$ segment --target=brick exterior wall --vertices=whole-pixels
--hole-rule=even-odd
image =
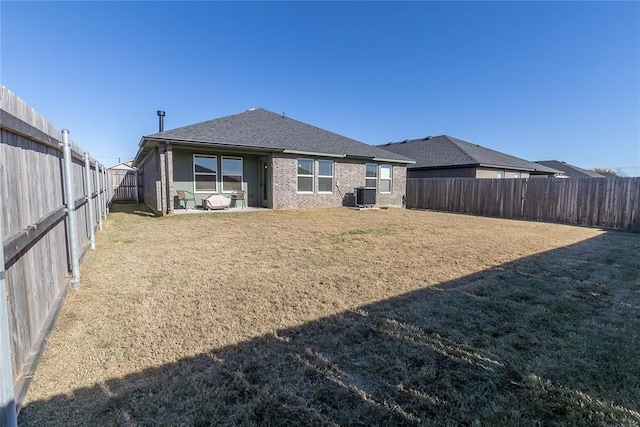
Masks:
[[[144,203],[156,213],[161,213],[161,206],[160,208],[158,197],[160,185],[158,174],[158,162],[159,154],[157,148],[152,150],[142,162],[143,175],[144,185],[143,189],[144,195]]]
[[[415,170],[409,169],[407,173],[409,178],[451,178],[455,177],[476,178],[476,172],[475,168],[450,168],[448,169],[433,169]]]
[[[325,159],[334,161],[334,169],[333,192],[329,194],[318,193],[318,171],[317,162],[314,163],[314,192],[311,194],[297,193],[297,158],[319,160],[313,157],[275,154],[272,157],[272,173],[273,209],[307,208],[349,206],[355,206],[355,187],[365,186],[365,167],[366,161],[356,161],[341,159]],[[378,191],[376,199],[378,206],[402,206],[402,199],[406,191],[406,167],[402,165],[393,165],[392,172],[392,193],[382,194]],[[339,188],[335,187],[339,181]]]
[[[499,169],[479,168],[468,167],[468,168],[431,169],[423,170],[413,170],[409,169],[407,173],[409,178],[497,178],[497,171],[502,170],[505,174],[504,178],[515,178],[515,171]],[[530,172],[520,171],[520,178],[529,178]]]
[[[504,178],[515,178],[515,173],[516,171],[500,169],[478,168],[476,171],[476,178],[497,178],[498,171],[504,172]],[[529,178],[529,172],[520,171],[520,178]]]

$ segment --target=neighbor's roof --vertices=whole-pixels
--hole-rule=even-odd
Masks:
[[[127,161],[121,162],[107,168],[108,169],[110,170],[115,169],[129,169],[133,170],[134,169],[132,166],[133,159]]]
[[[605,176],[601,174],[575,166],[566,163],[561,161],[551,160],[545,161],[538,161],[534,163],[536,163],[562,171],[564,175],[565,175],[571,178],[605,178]]]
[[[428,169],[462,167],[487,167],[553,174],[560,173],[560,171],[513,156],[493,150],[446,135],[442,135],[385,144],[380,146],[387,150],[415,159],[416,163],[408,168],[413,169]]]
[[[297,154],[309,154],[368,159],[387,160],[402,163],[413,163],[413,160],[404,156],[342,136],[264,109],[249,109],[242,113],[203,122],[158,133],[143,137],[140,143],[141,148],[136,157],[134,164],[140,161],[145,154],[145,148],[161,141],[172,141],[176,143],[186,143],[191,145],[222,146],[226,148],[235,148],[265,151],[287,152]]]

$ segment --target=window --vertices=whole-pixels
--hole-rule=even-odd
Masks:
[[[392,165],[380,165],[380,193],[390,193],[392,190]]]
[[[504,175],[504,171],[498,171],[497,174],[497,178],[499,179],[504,178],[505,174]]]
[[[318,193],[333,193],[333,184],[334,162],[330,160],[318,160]]]
[[[216,156],[194,156],[194,188],[195,192],[205,192],[209,193],[213,192],[217,192],[217,160]]]
[[[297,191],[305,193],[313,192],[314,166],[314,161],[310,159],[297,159]]]
[[[520,172],[514,172],[514,178],[520,178]]]
[[[365,186],[368,187],[377,187],[377,171],[378,167],[377,164],[366,163],[366,167]]]
[[[243,158],[222,157],[222,192],[229,192],[237,190],[242,190],[243,176]]]

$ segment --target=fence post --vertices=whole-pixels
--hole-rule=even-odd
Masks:
[[[96,162],[95,171],[97,199],[97,203],[98,209],[97,213],[98,225],[100,232],[103,228],[102,219],[102,204],[101,183],[100,179],[99,166],[100,166],[98,162]]]
[[[87,196],[86,196],[88,204],[87,208],[88,214],[88,219],[90,234],[90,246],[92,250],[95,250],[95,223],[94,206],[92,198],[92,185],[91,170],[89,154],[88,152],[84,152],[85,170],[85,174],[86,188]]]
[[[77,245],[77,228],[75,202],[73,192],[72,155],[69,140],[69,131],[65,129],[62,132],[62,139],[64,163],[64,182],[68,224],[70,257],[71,261],[72,277],[71,281],[75,289],[79,289],[80,276],[79,267],[79,253]]]
[[[15,405],[14,384],[11,347],[9,321],[9,314],[7,300],[8,296],[5,278],[4,245],[2,234],[2,225],[0,222],[0,328],[0,426],[17,427],[17,418]]]
[[[108,173],[107,169],[103,167],[103,180],[105,184],[105,188],[107,191],[105,199],[106,199],[105,208],[105,219],[107,219],[107,216],[109,212],[109,206],[111,199],[111,186],[108,177]]]

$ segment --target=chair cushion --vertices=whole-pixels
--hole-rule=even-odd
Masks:
[[[224,209],[229,208],[230,204],[230,199],[224,196],[217,194],[212,194],[203,199],[202,204],[204,209]]]

